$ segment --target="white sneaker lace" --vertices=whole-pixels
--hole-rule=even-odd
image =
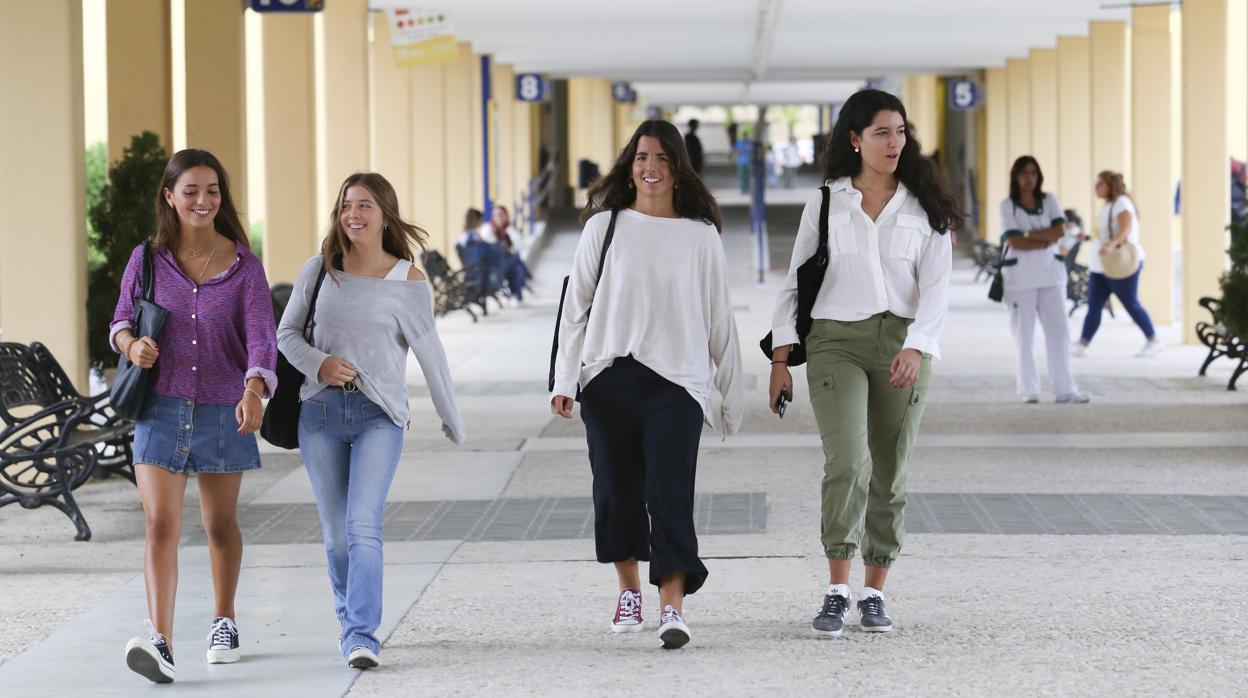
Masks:
[[[209,636],[211,646],[219,646],[230,647],[232,644],[232,636],[237,634],[237,630],[236,626],[232,620],[226,617],[222,617],[215,622],[212,630]]]
[[[154,644],[167,643],[166,638],[160,633],[159,633],[150,619],[145,619],[145,626],[148,632],[150,638]]]
[[[640,621],[640,605],[641,599],[639,593],[627,590],[621,593],[618,604],[618,621]]]
[[[661,620],[664,623],[679,621],[683,622],[682,615],[670,606],[664,609]]]

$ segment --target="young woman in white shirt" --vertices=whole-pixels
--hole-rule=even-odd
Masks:
[[[1138,214],[1120,173],[1104,170],[1098,174],[1095,192],[1105,202],[1099,213],[1100,239],[1092,242],[1089,257],[1089,275],[1087,310],[1080,340],[1074,345],[1074,355],[1085,356],[1087,349],[1100,326],[1102,311],[1111,293],[1117,297],[1146,338],[1146,344],[1135,356],[1144,358],[1156,355],[1161,349],[1151,318],[1138,299],[1138,288],[1145,252],[1140,243]],[[1134,274],[1124,279],[1111,279],[1105,275],[1102,257],[1112,249],[1125,244],[1135,245],[1140,263]]]
[[[1079,392],[1071,368],[1070,334],[1065,307],[1067,280],[1065,259],[1058,246],[1066,237],[1064,213],[1054,194],[1043,191],[1043,176],[1038,161],[1029,154],[1016,159],[1011,169],[1009,195],[1001,204],[1002,240],[1005,250],[1002,261],[1004,299],[1010,310],[1012,332],[1017,345],[1017,390],[1028,404],[1039,403],[1040,385],[1033,350],[1035,324],[1038,318],[1045,334],[1047,361],[1056,403],[1087,403],[1089,398]]]
[[[960,228],[963,214],[911,133],[903,104],[893,95],[877,90],[862,90],[845,102],[822,157],[826,186],[808,200],[797,235],[788,277],[779,295],[773,319],[773,355],[769,394],[773,413],[782,390],[793,400],[793,382],[787,364],[792,345],[803,342],[808,360],[808,384],[825,456],[822,490],[822,542],[831,578],[811,630],[821,637],[840,636],[850,601],[849,579],[852,559],[860,546],[865,566],[865,582],[858,606],[861,628],[873,632],[889,632],[893,625],[884,610],[883,584],[902,544],[906,469],[926,401],[932,358],[940,358],[939,337],[948,309],[947,293],[953,248],[947,232]],[[797,333],[797,269],[816,253],[824,195],[828,202],[828,264],[812,310],[813,325],[804,340]]]
[[[721,215],[714,198],[693,170],[680,131],[667,121],[651,120],[640,125],[609,172],[589,190],[582,236],[575,256],[560,326],[552,404],[555,413],[570,419],[579,388],[593,478],[597,561],[614,564],[620,590],[611,627],[614,632],[639,632],[643,626],[638,560],[649,560],[649,582],[659,587],[661,645],[669,649],[682,647],[691,637],[683,616],[683,598],[701,588],[709,572],[699,558],[693,515],[696,461],[704,419],[726,433],[736,433],[744,414],[741,360],[720,235]],[[722,408],[712,409],[712,390],[722,395]],[[615,229],[605,257],[601,254],[612,224]]]

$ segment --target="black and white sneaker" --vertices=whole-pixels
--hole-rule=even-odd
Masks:
[[[838,637],[842,635],[844,626],[844,621],[850,602],[848,594],[829,586],[829,590],[825,595],[819,611],[812,623],[812,632],[816,635],[822,637]]]
[[[148,638],[134,637],[129,640],[126,647],[126,663],[131,670],[156,683],[172,683],[175,678],[175,668],[170,646],[166,638],[156,631],[149,619],[146,623],[149,634]]]
[[[661,624],[658,631],[661,647],[665,649],[678,649],[688,643],[691,638],[690,631],[681,614],[670,605],[665,606],[661,615]]]
[[[206,655],[207,663],[212,664],[225,664],[238,662],[241,658],[241,653],[238,630],[233,620],[227,617],[216,617],[213,621],[211,632],[208,637],[209,645]]]
[[[364,669],[377,668],[380,664],[380,660],[377,654],[367,647],[361,645],[357,645],[352,647],[348,657],[348,665],[353,668]]]
[[[857,604],[860,617],[860,628],[866,632],[890,632],[893,628],[892,621],[884,610],[884,597],[877,592],[870,596],[865,596]]]

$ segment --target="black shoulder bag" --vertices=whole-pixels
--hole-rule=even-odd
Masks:
[[[306,376],[291,364],[279,350],[277,360],[277,389],[266,406],[260,431],[262,437],[272,445],[287,449],[293,449],[299,446],[298,431],[301,403],[299,395]],[[315,325],[314,316],[318,296],[326,274],[324,265],[320,269],[305,319],[303,330],[303,338],[310,343]]]
[[[797,306],[796,329],[800,342],[792,346],[787,359],[787,366],[797,366],[806,362],[805,340],[813,324],[812,313],[814,304],[823,282],[828,264],[828,247],[829,233],[828,222],[830,199],[830,188],[826,185],[821,188],[822,200],[819,218],[819,242],[815,253],[799,267],[796,273],[797,279]],[[770,359],[773,355],[773,334],[769,332],[760,342],[761,351]]]
[[[121,418],[132,421],[139,419],[150,390],[151,369],[144,369],[131,362],[127,355],[121,354],[109,400],[113,408]],[[144,241],[141,271],[141,296],[134,301],[134,316],[132,332],[136,338],[149,337],[154,339],[158,337],[170,313],[154,301],[155,292],[154,267],[150,245]]]
[[[548,391],[554,392],[556,363],[559,347],[559,331],[567,292],[570,280],[570,275],[566,275],[563,281],[561,295],[552,343],[552,348],[548,381]],[[613,239],[618,211],[613,210],[600,254],[600,261],[595,289],[595,296],[597,284],[601,279],[607,253]],[[579,402],[580,396],[579,385],[576,398]],[[587,309],[587,320],[589,311]]]

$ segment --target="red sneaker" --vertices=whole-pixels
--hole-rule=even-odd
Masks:
[[[642,597],[640,591],[632,589],[625,589],[620,594],[612,624],[612,631],[616,633],[633,632],[638,632],[643,629],[642,610]]]

